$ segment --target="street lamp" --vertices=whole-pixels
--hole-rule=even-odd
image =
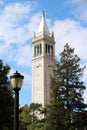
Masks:
[[[14,72],[12,76],[10,76],[10,77],[12,88],[15,92],[15,96],[14,107],[14,130],[19,130],[19,90],[21,89],[22,85],[22,83],[24,76],[19,73],[18,72],[17,70],[15,74]]]

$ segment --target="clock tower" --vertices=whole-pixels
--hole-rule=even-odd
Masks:
[[[32,102],[34,103],[38,103],[42,104],[43,107],[48,104],[49,104],[50,98],[50,77],[53,73],[53,69],[55,65],[55,47],[54,32],[50,33],[48,28],[44,12],[43,10],[42,16],[39,27],[36,33],[34,33],[34,36],[32,40]]]

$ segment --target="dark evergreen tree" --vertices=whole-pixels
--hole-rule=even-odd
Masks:
[[[29,106],[28,105],[24,105],[24,106],[20,108],[19,115],[19,119],[20,125],[19,123],[20,128],[18,129],[22,130],[26,130],[28,125],[31,125],[32,121],[31,120],[31,116],[29,110]]]
[[[85,89],[85,87],[83,81],[81,81],[81,76],[82,78],[83,72],[85,67],[81,68],[79,62],[80,62],[80,58],[75,54],[74,53],[74,49],[70,48],[68,44],[67,43],[64,47],[63,53],[62,51],[60,54],[60,61],[58,61],[56,62],[56,66],[54,71],[54,75],[55,76],[51,77],[51,85],[50,83],[51,89],[51,100],[50,105],[48,109],[48,115],[47,119],[48,125],[48,130],[75,130],[75,128],[81,127],[83,126],[83,122],[82,113],[84,109],[85,109],[87,105],[85,104],[82,96],[83,96],[83,92]]]
[[[31,103],[29,109],[29,111],[31,116],[32,124],[34,121],[34,123],[38,121],[39,120],[39,116],[37,115],[40,115],[42,109],[42,105],[37,103]]]
[[[8,78],[8,74],[10,70],[10,67],[7,65],[4,66],[2,61],[0,59],[0,130],[12,130],[13,128],[13,109],[14,111],[13,107],[13,103],[14,103],[12,92],[10,88],[9,89],[10,83]]]
[[[25,105],[21,108],[20,109],[19,117],[20,121],[20,130],[29,130],[27,129],[32,130],[30,129],[35,130],[36,130],[36,128],[39,130],[39,126],[40,128],[43,127],[43,123],[40,117],[40,116],[44,114],[43,113],[42,110],[43,112],[42,105],[37,103],[32,103],[28,106],[29,105]]]

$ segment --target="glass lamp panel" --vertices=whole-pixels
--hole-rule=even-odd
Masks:
[[[22,84],[22,78],[17,78],[19,77],[15,78],[17,77],[11,79],[11,84],[13,89],[19,87],[17,88],[21,88]]]
[[[23,79],[21,78],[17,78],[17,82],[18,88],[21,88],[22,87],[22,83]]]
[[[17,85],[16,82],[15,78],[11,78],[11,84],[13,89],[16,88]]]

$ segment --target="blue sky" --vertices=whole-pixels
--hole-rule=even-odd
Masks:
[[[56,48],[55,52],[57,57],[61,51],[62,51],[65,44],[69,43],[70,47],[75,48],[75,52],[81,59],[81,66],[87,65],[87,53],[86,55],[87,49],[87,0],[51,0],[21,0],[0,0],[0,59],[6,64],[10,65],[11,69],[9,76],[12,74],[17,70],[23,75],[24,75],[24,82],[22,88],[20,92],[20,105],[26,104],[30,104],[31,102],[31,96],[32,92],[31,91],[32,85],[31,80],[32,82],[32,75],[31,71],[32,61],[32,46],[31,41],[32,43],[33,32],[37,30],[40,22],[42,10],[46,11],[45,12],[49,28],[50,31],[54,31],[55,38],[56,44]],[[84,72],[84,75],[82,79],[84,82],[87,87],[87,80],[86,82],[87,74],[87,67]],[[87,89],[84,94],[84,100],[86,104],[87,102]]]

